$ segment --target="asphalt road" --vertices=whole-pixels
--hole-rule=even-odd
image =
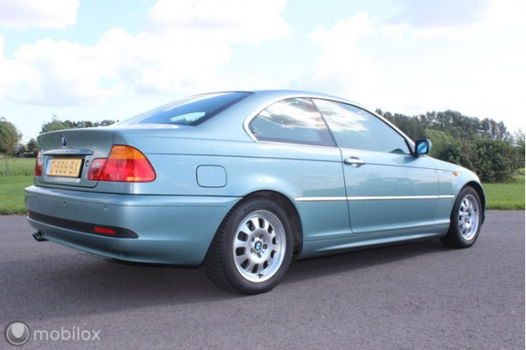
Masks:
[[[356,349],[524,349],[524,284],[525,270],[524,211],[504,212],[488,212],[487,221],[475,247],[463,250],[452,250],[444,247],[436,240],[345,254],[294,263],[284,281],[268,294],[246,297],[222,291],[209,282],[203,270],[121,263],[74,250],[49,242],[40,243],[33,240],[30,227],[21,216],[0,216],[0,330],[13,320],[25,321],[32,330],[47,330],[50,337],[47,341],[32,338],[21,348],[70,349],[152,349],[156,348],[293,349],[329,348]],[[98,332],[100,340],[76,341],[51,340],[51,332],[60,329]],[[14,348],[1,336],[0,349]]]

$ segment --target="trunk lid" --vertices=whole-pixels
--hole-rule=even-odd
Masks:
[[[42,156],[42,176],[34,178],[36,185],[49,186],[65,186],[84,187],[91,188],[97,185],[98,181],[89,181],[87,178],[87,173],[92,160],[96,158],[104,158],[108,156],[111,150],[114,140],[115,135],[112,129],[108,128],[87,128],[83,129],[78,129],[62,130],[48,133],[38,136],[38,142]]]

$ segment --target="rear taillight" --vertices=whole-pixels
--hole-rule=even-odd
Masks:
[[[116,235],[116,231],[114,229],[105,227],[96,226],[94,227],[93,228],[93,232],[101,234],[112,235]]]
[[[141,151],[133,147],[125,145],[116,145],[112,147],[109,158],[97,158],[92,161],[88,173],[88,180],[95,181],[130,182],[150,182],[155,180],[156,176],[155,172],[149,161]]]
[[[42,176],[42,155],[39,151],[35,160],[34,176]]]

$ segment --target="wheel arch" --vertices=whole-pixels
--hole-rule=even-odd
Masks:
[[[289,218],[291,218],[291,224],[293,229],[294,245],[294,253],[299,253],[301,250],[303,242],[303,232],[300,215],[296,207],[291,200],[284,194],[274,190],[268,190],[256,190],[245,195],[235,204],[225,216],[226,219],[237,207],[241,203],[249,199],[256,197],[261,197],[268,198],[278,203],[287,213]]]
[[[480,198],[482,207],[482,218],[481,224],[483,224],[485,219],[485,215],[486,201],[485,194],[482,186],[479,182],[475,181],[469,181],[463,186],[459,192],[463,190],[463,189],[467,187],[471,187],[475,189],[477,192]]]

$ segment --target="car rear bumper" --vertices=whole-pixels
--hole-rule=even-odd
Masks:
[[[42,232],[45,238],[51,241],[99,255],[131,261],[185,265],[199,265],[203,260],[215,233],[224,217],[239,199],[238,197],[187,196],[159,196],[111,194],[30,186],[26,190],[26,206],[29,212],[28,221],[37,230]],[[111,228],[116,234],[109,235],[93,233],[93,227]]]

